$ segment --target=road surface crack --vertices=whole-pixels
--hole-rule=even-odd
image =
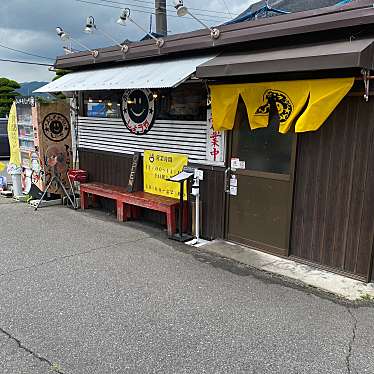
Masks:
[[[64,374],[59,368],[58,370],[58,365],[55,364],[57,363],[52,363],[51,361],[35,352],[29,348],[28,348],[22,344],[20,340],[15,337],[5,330],[1,328],[0,327],[0,332],[16,343],[20,349],[28,353],[41,362],[42,362],[50,366],[52,372],[59,374]]]
[[[19,272],[33,269],[54,263],[63,260],[85,255],[90,253],[120,246],[120,245],[131,244],[152,238],[151,236],[146,236],[135,240],[116,243],[100,247],[93,248],[85,251],[74,253],[67,255],[53,258],[50,260],[35,264],[21,268],[18,268],[5,273],[0,273],[0,278],[6,276]]]
[[[352,336],[349,342],[348,351],[348,353],[346,357],[346,362],[347,370],[348,374],[352,374],[352,368],[351,359],[353,351],[353,346],[355,342],[356,338],[357,329],[358,321],[351,309],[351,308],[348,307],[346,308],[352,319],[353,323],[352,332]]]

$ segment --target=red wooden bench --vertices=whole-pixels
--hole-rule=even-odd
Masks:
[[[128,192],[127,188],[100,183],[84,183],[80,185],[81,209],[88,209],[88,194],[92,194],[93,202],[95,202],[97,196],[99,196],[115,200],[117,208],[117,219],[122,222],[127,220],[129,216],[132,217],[137,218],[139,214],[139,210],[131,209],[131,207],[145,208],[165,213],[166,214],[168,235],[171,236],[176,233],[176,211],[179,207],[179,200],[167,197],[152,194],[140,191],[138,192]],[[187,209],[184,209],[185,214],[183,219],[184,229],[186,229],[187,223]]]

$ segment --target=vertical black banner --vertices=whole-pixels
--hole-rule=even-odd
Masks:
[[[134,188],[135,180],[139,163],[141,154],[139,153],[141,152],[135,152],[133,158],[131,167],[129,180],[127,189],[129,193],[130,192],[134,192]]]

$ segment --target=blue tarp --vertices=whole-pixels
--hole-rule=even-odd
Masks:
[[[248,10],[232,20],[228,21],[224,25],[236,24],[241,22],[250,21],[254,20],[258,18],[265,18],[276,15],[292,13],[286,9],[282,9],[264,5],[258,9],[254,11],[253,10],[252,6],[248,8]],[[336,1],[335,5],[340,6],[345,5],[353,0],[343,0],[341,1]]]

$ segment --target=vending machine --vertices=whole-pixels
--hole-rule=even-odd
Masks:
[[[34,143],[35,133],[32,121],[32,108],[35,107],[36,102],[34,97],[18,97],[16,100],[16,113],[18,133],[18,137],[21,160],[22,174],[22,189],[23,193],[27,194],[31,191],[32,175],[32,170],[31,161],[35,152],[35,147]]]
[[[30,195],[34,198],[39,198],[50,182],[53,176],[57,176],[64,186],[68,188],[69,184],[67,173],[72,166],[72,160],[73,156],[70,117],[70,105],[69,101],[63,100],[45,103],[36,102],[35,98],[18,98],[16,105],[19,142],[21,155],[23,192]],[[48,190],[48,195],[63,195],[60,187],[57,183],[53,183]]]

